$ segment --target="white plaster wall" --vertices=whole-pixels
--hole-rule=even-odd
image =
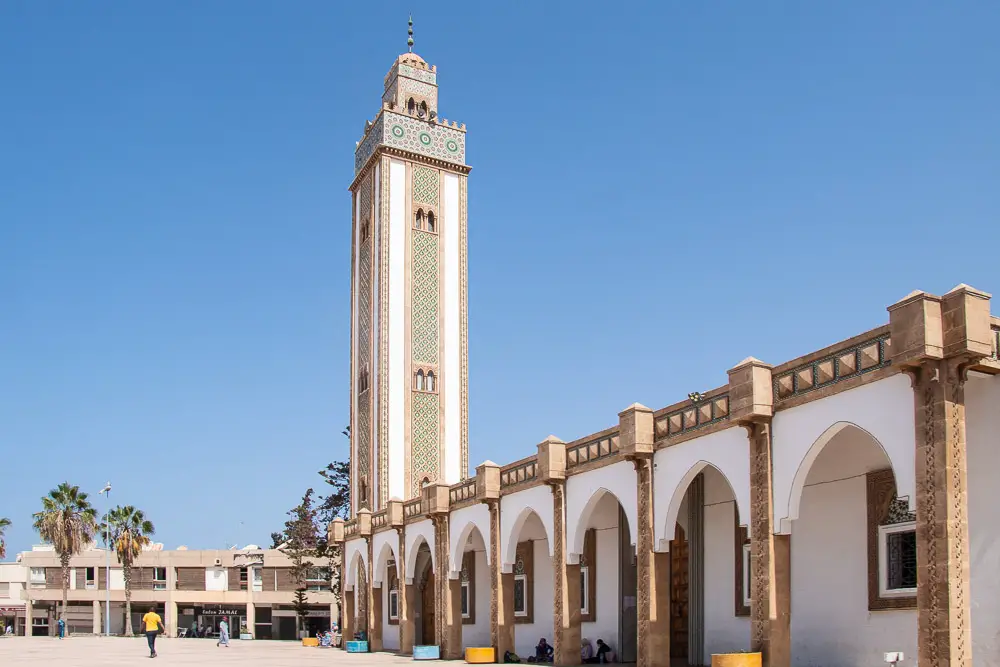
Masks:
[[[899,497],[909,497],[911,510],[915,509],[915,431],[913,394],[909,378],[903,373],[797,407],[777,412],[773,420],[773,458],[774,518],[782,533],[788,533],[798,515],[799,489],[804,482],[811,463],[818,456],[826,441],[847,424],[853,424],[869,432],[881,444],[892,463]]]
[[[462,637],[463,647],[487,647],[491,645],[490,626],[490,608],[491,586],[488,566],[485,551],[477,549],[475,553],[475,623],[462,625]]]
[[[373,535],[373,553],[376,559],[375,566],[373,572],[373,584],[379,584],[385,579],[386,573],[386,567],[389,560],[395,560],[397,563],[397,577],[402,578],[399,568],[399,564],[397,556],[399,552],[398,545],[398,533],[394,530],[385,530]]]
[[[736,593],[735,576],[736,569],[735,552],[735,501],[720,474],[706,475],[704,519],[704,655],[703,664],[711,664],[711,653],[724,653],[749,649],[750,633],[749,617],[736,617],[735,612],[735,597]]]
[[[373,291],[371,300],[373,307],[371,337],[371,349],[372,361],[370,377],[371,389],[374,399],[374,412],[372,418],[373,429],[371,441],[375,452],[387,444],[379,440],[386,435],[379,433],[379,429],[375,426],[374,415],[378,413],[380,402],[380,380],[378,371],[381,361],[379,341],[380,337],[380,283],[383,279],[383,272],[377,263],[372,272],[372,281]],[[371,230],[372,236],[372,258],[381,257],[381,233],[383,225],[388,225],[388,221],[381,218],[381,198],[383,194],[381,186],[381,160],[375,164],[374,175],[374,212]],[[391,481],[394,472],[393,467],[389,465],[388,476]],[[381,495],[375,494],[374,499],[379,499]],[[374,478],[377,486],[378,474]],[[353,400],[357,400],[356,392]],[[393,497],[390,492],[389,497]]]
[[[674,536],[674,530],[687,489],[693,479],[708,466],[714,466],[725,476],[732,488],[739,507],[741,523],[747,526],[750,508],[749,467],[749,442],[744,428],[734,427],[656,451],[654,458],[654,516],[655,538],[658,551],[668,551],[668,543]]]
[[[596,621],[581,623],[581,637],[589,639],[596,651],[596,639],[602,639],[617,650],[620,645],[619,630],[621,598],[619,590],[619,547],[618,505],[613,496],[605,496],[596,506],[591,518],[589,527],[595,530],[596,546]]]
[[[966,417],[968,501],[970,541],[970,574],[973,663],[977,667],[1000,667],[1000,507],[997,490],[997,472],[1000,468],[1000,376],[985,378],[973,376],[966,385]]]
[[[389,386],[388,425],[388,461],[397,463],[389,466],[389,497],[406,498],[402,465],[404,459],[405,407],[410,381],[406,368],[406,325],[407,317],[405,297],[406,241],[409,226],[406,215],[406,165],[403,161],[391,160],[389,179],[389,230],[388,323],[389,329],[388,352],[388,382]]]
[[[547,541],[536,539],[533,543],[534,565],[534,587],[533,624],[515,624],[515,651],[526,663],[526,658],[534,654],[534,648],[540,638],[545,637],[550,645],[554,640],[554,580],[552,563]]]
[[[353,590],[357,582],[357,564],[360,560],[367,572],[367,547],[364,539],[358,538],[345,543],[345,562],[348,563],[348,570],[345,585],[348,590]]]
[[[627,460],[618,463],[584,473],[570,476],[566,482],[566,491],[567,563],[577,563],[582,552],[586,528],[591,514],[602,501],[602,496],[609,494],[620,503],[628,519],[630,543],[635,544],[637,533],[637,479],[633,464]]]
[[[428,518],[421,521],[409,524],[405,527],[405,551],[406,555],[405,572],[405,583],[412,584],[417,563],[417,555],[420,543],[425,541],[431,554],[432,565],[435,575],[439,572],[435,557],[434,534],[433,524]]]
[[[791,537],[791,638],[792,664],[798,667],[866,667],[882,663],[883,652],[902,651],[907,655],[907,664],[916,664],[916,611],[868,611],[867,588],[867,535],[866,479],[863,471],[845,479],[841,477],[850,461],[843,448],[830,447],[809,475]]]
[[[383,586],[379,592],[383,599],[382,608],[382,630],[383,648],[386,650],[399,650],[399,625],[389,625],[389,591],[388,586]],[[400,597],[403,593],[401,589],[400,593]]]
[[[442,230],[443,256],[442,308],[444,351],[444,362],[442,370],[442,381],[445,427],[444,431],[445,451],[444,479],[449,485],[461,480],[461,382],[460,369],[461,341],[460,306],[459,299],[461,282],[460,267],[459,192],[459,175],[443,172],[443,226]]]
[[[450,578],[457,578],[460,574],[462,561],[461,556],[465,551],[470,536],[477,528],[485,547],[485,556],[487,560],[490,548],[490,522],[488,505],[481,503],[454,511],[450,517],[449,533],[451,562],[450,567]]]
[[[501,498],[501,553],[503,554],[502,571],[509,574],[515,560],[517,542],[524,540],[518,535],[528,517],[533,513],[539,518],[545,530],[547,546],[552,544],[553,524],[553,503],[550,489],[545,486],[537,486],[518,493],[506,495]],[[551,559],[551,553],[546,553],[546,560]]]

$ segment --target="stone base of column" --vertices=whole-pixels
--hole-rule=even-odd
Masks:
[[[669,597],[670,553],[654,553],[651,554],[651,566],[648,580],[649,590],[649,603],[650,607],[648,620],[639,618],[639,635],[637,664],[641,667],[670,667],[670,601]],[[641,575],[639,585],[643,585]]]
[[[96,635],[100,635],[102,632],[102,620],[101,605],[100,601],[94,600],[92,606],[92,612],[93,616],[92,625],[92,632]]]
[[[414,626],[414,614],[417,586],[414,584],[404,584],[401,597],[398,629],[399,631],[399,652],[404,655],[409,655],[413,653],[415,627]]]
[[[515,641],[514,610],[514,573],[505,574],[501,573],[500,577],[501,585],[498,596],[498,612],[494,622],[496,626],[496,641],[495,650],[497,663],[503,663],[503,657],[507,651],[514,651]]]
[[[462,658],[464,654],[462,640],[461,591],[461,579],[450,579],[446,581],[447,597],[442,641],[440,646],[441,658],[447,660],[456,660]]]
[[[344,603],[342,636],[346,647],[346,642],[354,640],[355,628],[355,599],[354,601],[355,592],[352,590],[343,592]]]
[[[554,664],[558,667],[566,667],[579,665],[581,661],[581,631],[580,568],[579,564],[567,564],[562,567],[563,585],[563,601],[560,605],[561,609],[557,608],[554,647]]]
[[[369,604],[369,651],[374,652],[378,652],[383,650],[383,641],[382,637],[383,627],[383,592],[381,588],[371,588],[371,598]]]
[[[246,606],[246,624],[248,633],[255,638],[256,614],[255,606],[252,602],[248,602]]]

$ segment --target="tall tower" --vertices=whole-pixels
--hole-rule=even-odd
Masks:
[[[465,126],[439,118],[437,70],[412,51],[412,21],[408,52],[397,57],[385,79],[381,111],[366,124],[355,154],[355,177],[350,187],[353,204],[351,366],[351,445],[352,513],[364,506],[376,512],[392,498],[407,499],[417,495],[424,482],[441,480],[451,484],[466,478],[468,469],[467,332],[467,176],[470,169],[465,163]]]

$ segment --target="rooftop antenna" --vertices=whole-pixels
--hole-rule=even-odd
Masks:
[[[408,24],[408,38],[407,40],[408,50],[411,54],[413,51],[414,40],[413,37],[413,27],[412,14],[410,14]]]

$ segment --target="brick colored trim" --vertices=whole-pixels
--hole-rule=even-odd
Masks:
[[[871,611],[909,609],[917,609],[917,600],[916,596],[906,597],[880,597],[879,590],[879,527],[896,493],[894,476],[890,468],[867,473],[866,485],[867,493],[867,558],[868,580],[868,609]]]
[[[597,571],[598,565],[596,547],[596,533],[595,529],[589,529],[585,532],[583,555],[588,572],[588,605],[589,613],[584,614],[581,610],[581,622],[593,622],[597,621],[596,586]],[[581,565],[585,564],[581,561]]]
[[[745,576],[743,562],[743,556],[744,546],[750,544],[750,539],[747,528],[740,526],[738,516],[734,519],[735,525],[734,543],[735,549],[735,609],[734,614],[738,617],[749,617],[751,613],[750,607],[744,604],[744,584]]]
[[[476,580],[475,576],[476,572],[475,551],[467,551],[463,553],[463,569],[468,575],[469,591],[468,597],[469,615],[466,619],[463,615],[462,620],[462,625],[474,625],[476,621],[476,607],[475,603],[476,597]]]
[[[526,541],[517,543],[515,563],[519,559],[523,561],[524,565],[524,574],[526,578],[525,589],[525,596],[526,616],[514,616],[514,620],[515,624],[530,624],[534,622],[533,608],[534,596],[534,543],[533,541]]]

